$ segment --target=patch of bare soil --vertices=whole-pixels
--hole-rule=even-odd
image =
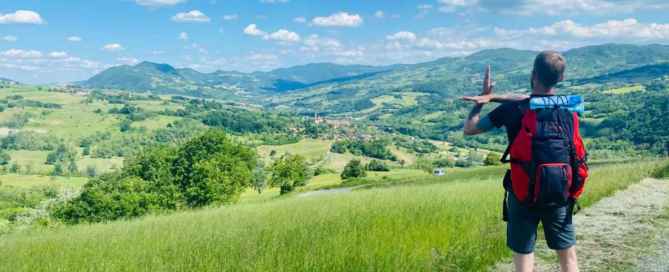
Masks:
[[[577,235],[577,253],[579,260],[580,271],[669,271],[669,182],[665,180],[646,179],[602,200],[582,211],[574,217],[574,221]],[[556,254],[545,245],[545,240],[537,241],[536,257],[536,271],[559,271]],[[508,262],[492,267],[492,271],[513,271],[513,266]]]

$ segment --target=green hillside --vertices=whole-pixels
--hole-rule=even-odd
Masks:
[[[403,185],[318,196],[292,197],[253,204],[246,204],[159,216],[151,216],[138,220],[75,226],[48,231],[11,234],[0,239],[0,260],[7,271],[65,270],[70,271],[175,271],[187,270],[208,271],[356,271],[372,269],[382,271],[483,271],[508,255],[504,240],[505,234],[504,222],[500,220],[501,177],[502,168],[478,168],[449,178],[407,179]],[[654,162],[602,165],[592,170],[592,178],[583,201],[584,207],[641,179],[658,165]]]

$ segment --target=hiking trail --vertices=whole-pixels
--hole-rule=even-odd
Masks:
[[[660,271],[664,272],[669,271],[669,181],[648,178],[594,204],[575,215],[574,220],[577,236],[577,252],[580,271],[640,271],[651,272]],[[544,239],[540,238],[537,242],[536,251],[536,271],[560,271],[556,255],[552,250],[548,249]],[[490,271],[514,271],[510,259],[496,265]],[[543,236],[542,229],[538,229],[539,237]]]

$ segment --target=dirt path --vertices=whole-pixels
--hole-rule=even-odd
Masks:
[[[669,181],[652,179],[646,179],[641,182],[600,201],[576,215],[574,219],[576,226],[579,263],[581,271],[669,271]],[[544,240],[538,240],[537,245],[537,271],[560,271],[554,252],[547,248]],[[512,271],[512,266],[509,262],[494,267],[492,271]]]

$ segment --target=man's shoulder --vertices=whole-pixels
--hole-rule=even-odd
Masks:
[[[528,107],[529,105],[529,98],[521,100],[505,102],[498,106],[497,109],[508,112],[509,111],[518,111],[522,112],[522,109]]]

